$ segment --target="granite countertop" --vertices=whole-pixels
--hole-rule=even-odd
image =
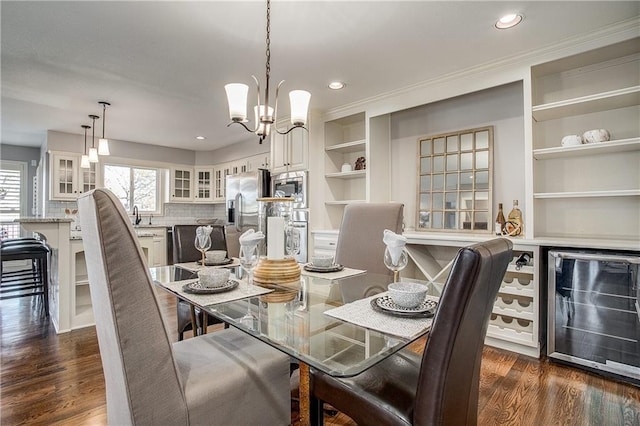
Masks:
[[[72,219],[68,218],[54,218],[34,217],[21,217],[23,218],[14,219],[14,222],[23,223],[69,223],[73,221]]]

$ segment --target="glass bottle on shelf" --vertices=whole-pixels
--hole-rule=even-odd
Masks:
[[[498,235],[502,235],[504,232],[504,230],[506,222],[505,217],[503,213],[503,204],[499,203],[498,213],[495,222],[495,234]]]
[[[517,199],[513,201],[513,208],[509,213],[507,217],[507,221],[505,225],[505,230],[507,235],[512,236],[518,236],[522,234],[523,228],[523,224],[522,213],[518,206],[518,201]]]

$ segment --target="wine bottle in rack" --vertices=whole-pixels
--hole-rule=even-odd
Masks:
[[[516,260],[516,265],[515,270],[519,270],[524,266],[528,265],[531,260],[531,256],[528,252],[523,252]]]
[[[498,213],[495,222],[495,234],[498,235],[503,235],[506,222],[505,217],[503,213],[503,207],[502,203],[499,203]]]

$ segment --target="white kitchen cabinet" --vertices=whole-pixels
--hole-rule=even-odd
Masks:
[[[567,238],[586,238],[600,240],[640,240],[640,128],[637,121],[640,116],[640,42],[635,39],[532,67],[533,163],[534,238],[562,237]],[[571,134],[581,135],[590,129],[608,129],[612,141],[566,147],[560,146],[561,137]]]
[[[211,166],[206,166],[202,167],[194,167],[194,174],[195,183],[194,192],[194,200],[197,202],[212,202],[215,198],[215,187],[214,168]]]
[[[153,244],[149,259],[149,267],[163,266],[167,265],[167,229],[164,227],[159,227],[157,228],[143,228],[149,232],[153,234],[152,238]]]
[[[282,173],[292,171],[299,171],[308,169],[308,132],[303,129],[296,129],[285,135],[274,132],[271,139],[271,173]]]
[[[90,163],[90,168],[84,169],[80,167],[81,155],[77,154],[69,153],[50,152],[50,179],[51,185],[49,198],[52,200],[75,200],[82,193],[87,192],[101,185],[100,176],[100,168],[99,163]]]
[[[269,159],[270,153],[265,153],[263,154],[259,154],[246,158],[247,172],[257,171],[259,169],[269,169],[270,165],[269,164]]]
[[[170,184],[170,198],[169,202],[177,202],[194,201],[194,169],[187,167],[171,167]]]

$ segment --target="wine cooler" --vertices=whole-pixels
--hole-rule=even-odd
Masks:
[[[592,251],[567,250],[563,251],[550,250],[548,254],[548,315],[547,352],[549,357],[625,377],[636,383],[640,383],[640,304],[639,273],[640,258],[639,254],[616,254]]]

